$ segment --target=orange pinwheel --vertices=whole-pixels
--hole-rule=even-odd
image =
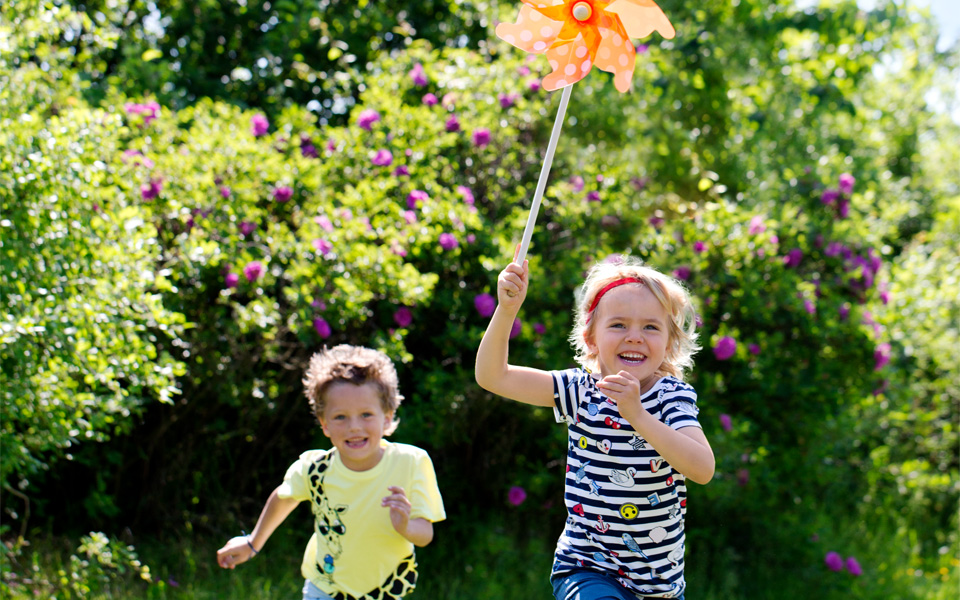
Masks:
[[[629,89],[635,65],[636,51],[629,38],[645,37],[654,31],[671,40],[676,31],[654,0],[524,0],[516,23],[500,23],[496,29],[497,36],[520,49],[537,54],[545,53],[553,71],[543,79],[543,88],[551,91],[568,86],[580,80],[595,66],[614,75],[615,86],[622,93]]]

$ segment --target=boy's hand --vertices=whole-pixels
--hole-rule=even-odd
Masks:
[[[238,565],[243,563],[250,559],[253,554],[253,552],[248,543],[248,536],[237,536],[228,541],[217,553],[217,561],[219,566],[223,568],[233,569]]]
[[[525,298],[527,289],[529,272],[527,259],[521,265],[516,262],[519,251],[519,245],[515,248],[514,259],[500,274],[498,278],[497,292],[499,304],[505,308],[518,310]]]
[[[403,488],[398,486],[389,486],[389,490],[391,494],[383,498],[380,506],[389,507],[391,523],[396,531],[406,537],[412,506]]]
[[[608,375],[596,383],[597,387],[609,398],[615,401],[622,417],[633,423],[634,417],[644,410],[641,401],[641,386],[639,380],[627,371],[622,370],[614,375]]]

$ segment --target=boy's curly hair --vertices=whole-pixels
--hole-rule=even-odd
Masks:
[[[595,322],[590,320],[589,308],[597,294],[608,284],[622,278],[633,277],[641,280],[651,291],[665,310],[669,318],[668,329],[668,342],[664,360],[658,372],[683,380],[684,370],[693,366],[693,355],[701,349],[697,344],[696,320],[697,316],[690,295],[679,281],[643,264],[639,259],[627,256],[619,256],[614,259],[595,264],[590,270],[577,295],[577,306],[575,312],[575,322],[569,338],[576,351],[576,361],[583,367],[593,371],[597,371],[597,354],[590,351],[584,337],[592,338]]]
[[[403,399],[398,388],[398,377],[392,361],[382,352],[365,347],[342,344],[329,349],[325,348],[312,356],[303,381],[306,396],[313,414],[319,419],[323,414],[326,404],[326,392],[331,385],[338,383],[349,383],[358,386],[371,383],[377,387],[383,410],[387,414],[395,414]],[[400,420],[395,417],[385,433],[386,435],[393,434]]]

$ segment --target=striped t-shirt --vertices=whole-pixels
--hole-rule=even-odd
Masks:
[[[651,445],[644,440],[620,414],[615,404],[595,386],[599,376],[578,368],[553,373],[556,420],[568,423],[568,448],[564,498],[568,516],[563,533],[558,541],[553,568],[554,576],[580,568],[607,573],[637,595],[672,598],[684,591],[684,520],[686,509],[686,488],[684,476],[671,468]],[[653,416],[674,429],[700,425],[697,419],[696,392],[691,386],[672,377],[664,377],[641,397],[642,405]]]

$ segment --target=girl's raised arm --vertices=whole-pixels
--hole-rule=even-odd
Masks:
[[[522,266],[512,261],[499,275],[497,288],[498,304],[478,349],[475,371],[476,382],[486,390],[513,400],[533,405],[550,407],[554,406],[552,377],[548,372],[531,368],[515,366],[508,363],[509,337],[514,321],[526,295],[528,284],[528,264],[525,260]]]

